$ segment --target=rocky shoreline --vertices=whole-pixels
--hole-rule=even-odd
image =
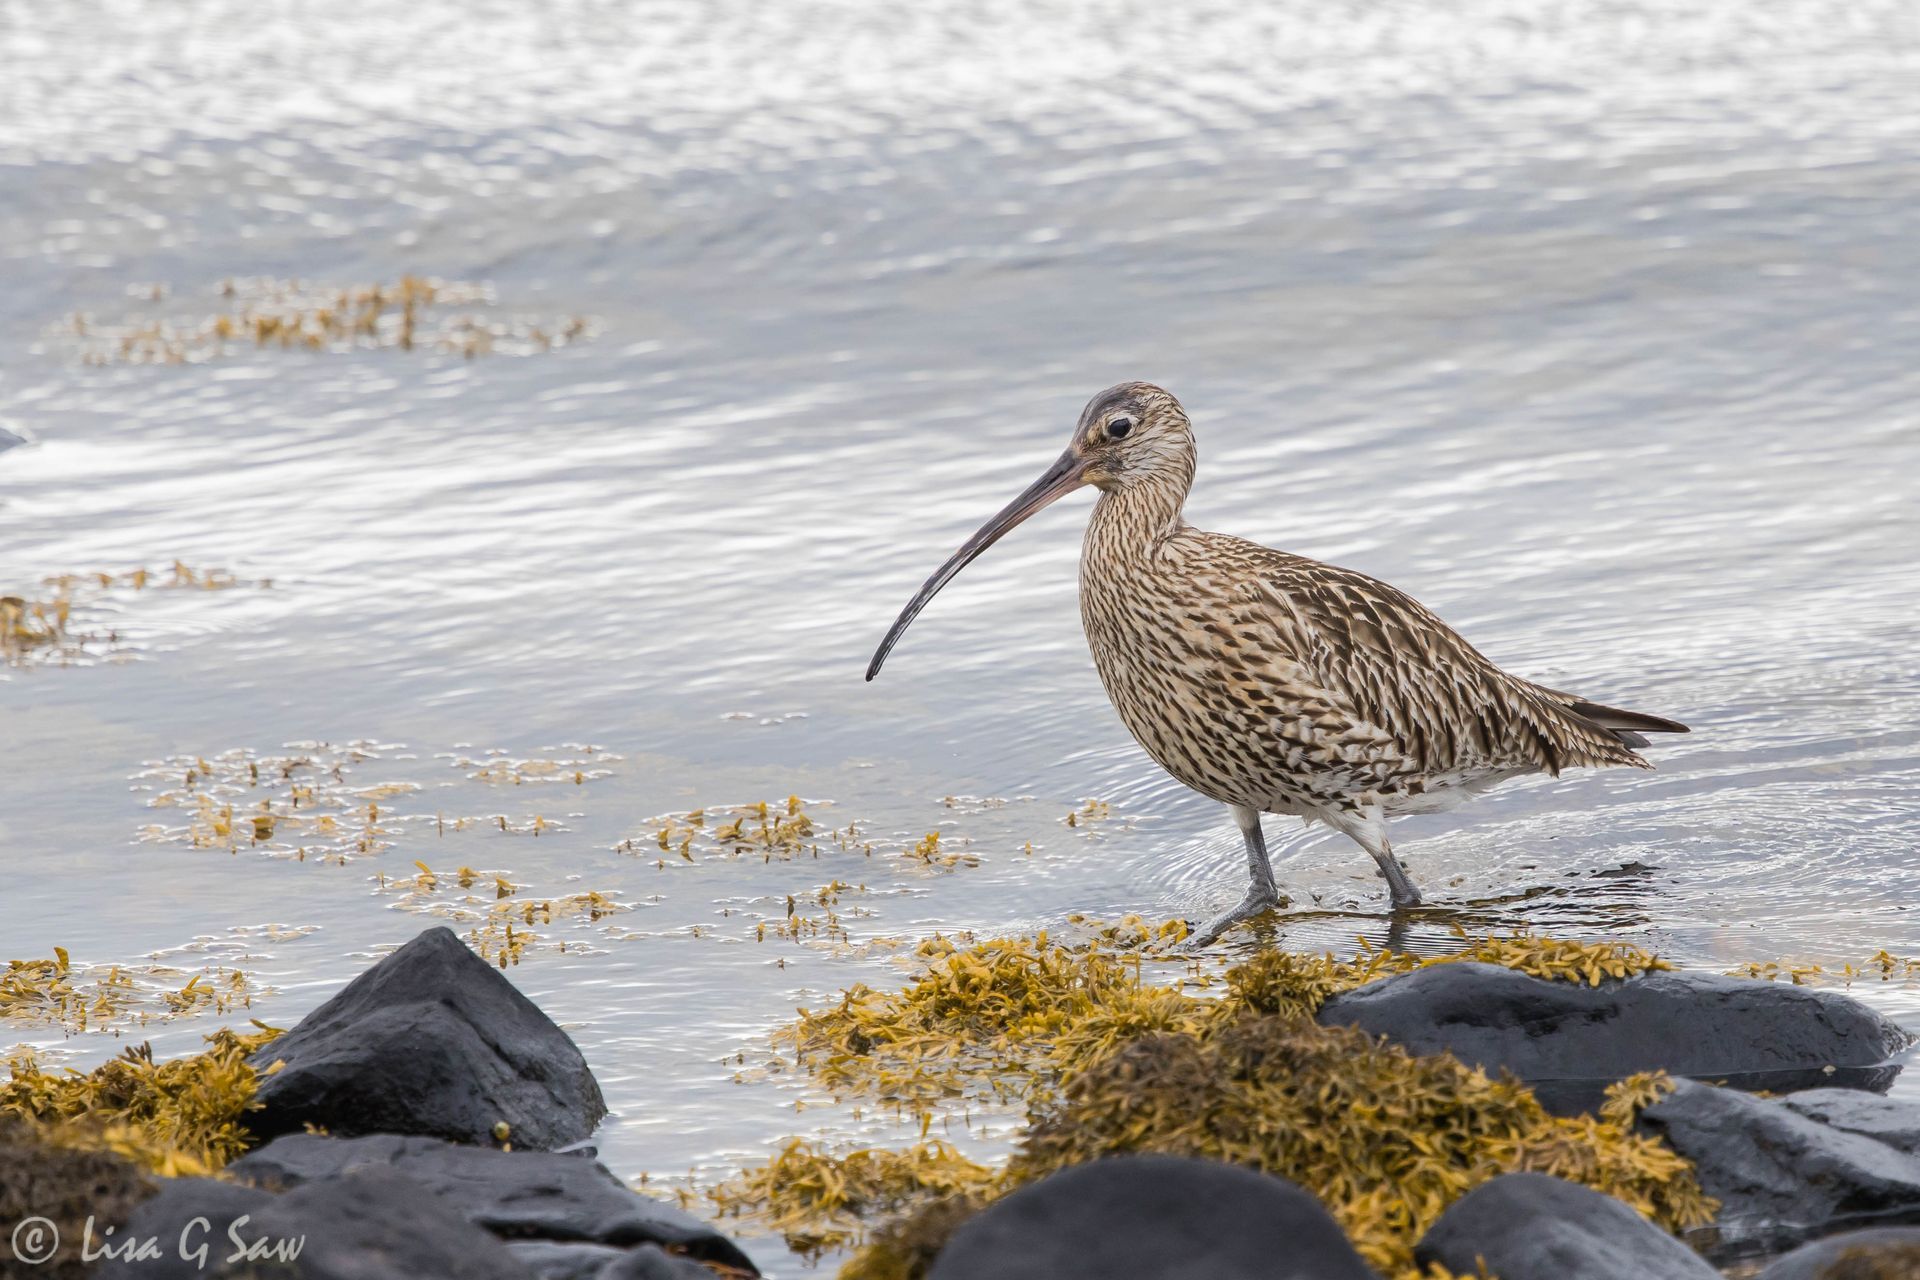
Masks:
[[[6,1254],[4,1276],[90,1275],[118,1280],[267,1275],[329,1280],[696,1280],[761,1274],[738,1243],[678,1205],[634,1191],[596,1160],[588,1141],[607,1110],[597,1082],[572,1039],[447,929],[433,927],[381,960],[295,1026],[252,1053],[259,1084],[244,1122],[254,1145],[215,1177],[151,1177],[135,1188],[89,1153],[36,1153],[29,1137],[0,1132],[0,1210],[31,1208],[57,1175],[119,1188],[115,1229],[97,1226],[91,1265],[72,1248],[33,1270]],[[1527,1280],[1709,1280],[1736,1259],[1764,1280],[1920,1277],[1920,1104],[1882,1098],[1914,1042],[1902,1028],[1845,994],[1745,979],[1650,971],[1589,982],[1553,981],[1498,964],[1464,962],[1412,969],[1330,996],[1313,1016],[1322,1028],[1352,1028],[1418,1055],[1443,1055],[1526,1083],[1551,1113],[1576,1119],[1621,1105],[1606,1084],[1655,1071],[1631,1110],[1632,1131],[1681,1157],[1712,1204],[1712,1221],[1677,1238],[1622,1200],[1541,1170],[1498,1173],[1447,1204],[1413,1247],[1417,1274]],[[1207,1275],[1210,1280],[1365,1280],[1381,1276],[1307,1189],[1250,1168],[1166,1150],[1081,1162],[974,1203],[954,1198],[933,1244],[895,1264],[902,1279],[1003,1280]],[[1234,1053],[1262,1055],[1276,1042],[1243,1035]],[[1401,1133],[1411,1151],[1426,1135]]]

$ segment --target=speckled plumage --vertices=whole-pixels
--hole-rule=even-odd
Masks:
[[[1685,732],[1677,722],[1611,708],[1508,675],[1417,601],[1373,577],[1187,525],[1181,511],[1195,473],[1195,445],[1187,416],[1170,393],[1149,384],[1128,382],[1095,396],[1083,413],[1071,447],[1045,479],[979,534],[907,608],[874,664],[934,590],[1002,532],[1076,483],[1102,488],[1085,536],[1080,575],[1081,617],[1096,668],[1121,719],[1145,750],[1179,782],[1232,807],[1248,843],[1254,890],[1211,933],[1277,900],[1257,819],[1263,812],[1323,821],[1363,844],[1390,882],[1396,907],[1420,902],[1385,840],[1389,815],[1437,808],[1508,778],[1581,766],[1652,767],[1631,748],[1646,743],[1640,732]]]

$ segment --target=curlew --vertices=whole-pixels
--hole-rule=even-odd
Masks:
[[[1119,717],[1146,752],[1180,783],[1229,807],[1245,842],[1251,885],[1243,901],[1197,934],[1200,943],[1281,903],[1261,828],[1262,814],[1289,815],[1323,823],[1355,840],[1375,861],[1397,912],[1422,901],[1388,840],[1390,816],[1440,809],[1507,779],[1575,767],[1653,767],[1633,749],[1647,745],[1643,732],[1687,732],[1683,724],[1548,688],[1504,672],[1427,608],[1374,577],[1187,525],[1182,511],[1196,472],[1196,447],[1189,418],[1174,396],[1157,386],[1133,381],[1105,390],[1087,403],[1065,452],[1029,487],[970,537],[908,602],[879,646],[865,675],[871,681],[906,628],[944,585],[1003,535],[1060,497],[1088,484],[1101,490],[1085,535],[1078,585],[1083,626],[1096,668]]]

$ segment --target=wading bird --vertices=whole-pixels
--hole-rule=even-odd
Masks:
[[[1087,403],[1066,451],[1034,483],[970,537],[909,601],[879,646],[865,675],[871,681],[908,625],[946,583],[1003,535],[1060,497],[1088,484],[1101,490],[1085,536],[1080,569],[1081,618],[1096,668],[1122,721],[1147,753],[1180,783],[1229,806],[1245,842],[1252,885],[1243,901],[1197,934],[1200,943],[1281,903],[1262,833],[1261,814],[1273,813],[1322,822],[1355,840],[1376,861],[1396,911],[1421,905],[1421,897],[1388,844],[1389,816],[1440,809],[1509,778],[1582,766],[1652,766],[1632,749],[1647,745],[1642,732],[1687,732],[1674,720],[1613,708],[1506,674],[1415,599],[1367,575],[1189,526],[1182,516],[1197,464],[1190,419],[1173,395],[1156,386],[1133,381],[1105,390]]]

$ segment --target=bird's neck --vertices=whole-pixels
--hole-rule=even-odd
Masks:
[[[1191,482],[1191,474],[1157,471],[1101,493],[1088,526],[1086,552],[1112,564],[1150,555],[1167,539],[1184,526],[1183,507]]]

